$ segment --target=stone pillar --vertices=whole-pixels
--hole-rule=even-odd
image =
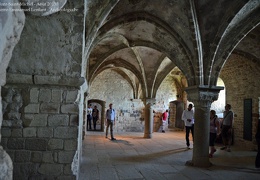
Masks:
[[[12,55],[13,50],[20,38],[21,33],[23,29],[25,21],[25,15],[23,11],[10,11],[7,9],[13,8],[20,9],[20,5],[9,7],[11,6],[5,5],[1,5],[0,8],[1,12],[0,13],[0,50],[0,141],[2,144],[2,132],[1,127],[2,129],[3,115],[2,108],[1,87],[5,84],[6,78],[6,68],[7,68]],[[12,161],[10,157],[3,148],[4,147],[0,146],[0,179],[10,180],[13,179],[13,166]],[[8,4],[19,4],[17,0],[9,0],[7,1],[0,1]]]
[[[102,104],[102,108],[101,112],[102,110],[101,115],[101,131],[104,132],[105,132],[105,128],[106,118],[106,107],[104,101]]]
[[[259,107],[258,105],[259,109],[258,111],[259,113],[259,117],[258,117],[260,120],[260,96],[259,98]]]
[[[152,138],[153,128],[153,106],[155,102],[155,99],[145,99],[145,126],[144,138]]]
[[[188,161],[186,165],[191,165],[199,167],[208,167],[212,164],[209,161],[209,134],[210,120],[209,122],[210,116],[210,109],[212,102],[218,99],[218,97],[219,91],[223,89],[223,87],[219,87],[213,86],[215,87],[201,86],[198,86],[194,87],[189,87],[185,90],[188,94],[188,100],[193,102],[194,104],[195,113],[194,118],[195,116],[194,131],[194,137],[193,154],[192,161]]]

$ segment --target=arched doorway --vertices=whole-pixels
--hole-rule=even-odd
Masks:
[[[97,106],[97,108],[99,111],[99,118],[96,124],[96,131],[99,131],[104,132],[104,123],[106,118],[105,115],[105,106],[106,102],[101,100],[95,99],[90,99],[87,104],[91,104],[91,107],[94,108],[94,106]],[[87,128],[87,126],[86,129],[87,131],[92,131],[88,129]],[[93,120],[92,123],[93,125]]]

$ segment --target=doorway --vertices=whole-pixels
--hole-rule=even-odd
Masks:
[[[98,110],[98,117],[96,121],[96,127],[94,130],[94,120],[96,120],[92,117],[90,121],[91,125],[91,129],[90,130],[90,126],[87,125],[87,121],[86,124],[86,131],[99,131],[104,132],[104,127],[105,117],[106,119],[105,114],[105,101],[100,100],[96,99],[91,99],[90,101],[89,99],[87,105],[91,105],[92,111],[92,113],[95,108]]]

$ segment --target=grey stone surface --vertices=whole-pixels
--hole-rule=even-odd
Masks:
[[[61,164],[54,164],[46,163],[42,163],[39,168],[38,171],[40,174],[45,175],[53,175],[58,176],[62,174],[63,170],[63,165]]]
[[[61,107],[61,113],[66,113],[77,114],[78,112],[78,105],[76,104],[63,104]]]
[[[76,177],[71,175],[72,176],[60,176],[56,179],[59,180],[76,180]]]
[[[84,78],[81,77],[79,78],[66,77],[60,76],[44,76],[36,75],[38,76],[34,76],[34,80],[35,84],[41,85],[42,84],[54,85],[65,86],[77,87],[81,86],[84,82]]]
[[[47,126],[47,120],[48,114],[36,114],[35,113],[34,118],[31,122],[29,126],[36,127],[38,127],[45,126],[43,127]]]
[[[79,124],[79,116],[77,115],[70,115],[70,124],[68,125],[73,126],[78,126]]]
[[[39,113],[39,104],[29,104],[24,108],[24,112],[27,113]]]
[[[12,84],[17,84],[21,83],[26,84],[33,84],[33,80],[32,75],[28,75],[22,74],[24,75],[18,74],[7,73],[7,83]]]
[[[51,100],[51,91],[52,93],[51,89],[40,89],[39,96],[39,102],[50,102]]]
[[[63,140],[61,139],[50,139],[48,142],[48,150],[56,150],[61,149],[59,150],[63,149]]]
[[[54,137],[57,138],[65,138],[63,139],[70,138],[76,138],[78,134],[78,130],[77,127],[58,127],[54,129]]]
[[[35,150],[36,152],[36,150],[39,151],[46,151],[47,149],[47,139],[39,138],[38,139],[34,138],[32,139],[26,139],[25,142],[25,149],[33,151]]]
[[[15,161],[18,162],[29,162],[31,157],[31,152],[26,150],[19,150],[21,151],[16,151],[15,154]]]
[[[9,129],[5,128],[2,128],[1,131],[2,136],[5,137],[11,137],[12,131],[11,133],[11,129],[7,128]]]
[[[71,164],[65,164],[64,167],[64,174],[67,175],[73,175],[71,169]]]
[[[60,111],[60,104],[58,103],[42,103],[40,106],[40,112],[43,113],[59,113]]]
[[[73,159],[75,152],[76,151],[62,151],[58,153],[58,162],[61,163],[71,163]]]
[[[12,150],[19,149],[24,149],[25,145],[25,140],[22,138],[11,138],[9,139],[8,140],[7,145],[8,149],[14,149]]]
[[[28,128],[24,128],[23,131],[23,137],[28,137],[26,138],[32,137],[36,137],[36,128],[30,127],[26,127]]]
[[[45,152],[43,152],[42,156],[43,154],[43,157],[42,162],[45,163],[54,163],[54,160],[53,153],[49,151]]]
[[[12,135],[11,135],[13,138],[18,137],[16,138],[21,138],[23,134],[23,130],[21,129],[12,129]]]
[[[74,90],[72,91],[67,91],[66,94],[66,103],[71,103],[75,102],[79,93],[79,91],[78,90]]]
[[[61,103],[62,101],[62,90],[54,89],[52,91],[52,97],[51,101],[55,103]]]
[[[37,128],[37,137],[40,138],[52,138],[53,136],[53,131],[54,133],[53,127],[43,127],[41,128]]]
[[[39,101],[39,89],[37,88],[32,88],[30,91],[30,102],[33,103],[38,103]]]
[[[66,151],[73,150],[77,150],[77,140],[64,140],[64,150]]]
[[[1,167],[0,170],[0,179],[7,180],[11,180],[13,176],[12,173],[13,175],[13,166],[12,161],[10,157],[6,152],[7,151],[4,151],[2,146],[0,146],[0,164],[1,162],[0,167]]]
[[[42,161],[43,156],[43,152],[36,151],[32,151],[34,152],[31,152],[31,161],[37,163],[41,163]]]
[[[68,126],[69,124],[69,115],[49,115],[48,118],[48,125],[51,126],[55,126],[53,127],[58,126]]]

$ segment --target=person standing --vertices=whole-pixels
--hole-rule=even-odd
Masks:
[[[232,139],[232,135],[233,121],[234,115],[232,111],[231,110],[231,106],[230,104],[226,104],[224,113],[223,114],[223,120],[221,133],[222,137],[222,140],[224,145],[221,149],[220,147],[221,150],[226,150],[227,152],[231,152],[230,146],[231,146]]]
[[[98,110],[96,105],[95,104],[93,111],[92,109],[92,114],[93,122],[94,130],[96,130],[96,123],[99,118],[99,110]]]
[[[217,137],[220,133],[220,125],[219,120],[216,114],[216,111],[215,110],[211,110],[210,113],[210,135],[209,142],[210,150],[209,157],[212,158],[214,153],[216,152],[215,145],[215,141]]]
[[[91,104],[89,104],[87,110],[87,129],[90,130],[92,129],[91,125],[92,115],[92,109]]]
[[[108,130],[110,126],[111,141],[112,140],[116,140],[116,138],[114,138],[113,131],[113,126],[115,125],[115,121],[116,113],[114,109],[112,108],[113,104],[111,102],[109,105],[109,109],[107,109],[106,114],[106,126],[107,124],[106,131],[106,138],[108,138]]]
[[[168,118],[168,110],[166,110],[162,115],[162,133],[165,133],[165,130]]]
[[[189,104],[188,109],[184,110],[182,116],[182,120],[183,120],[185,124],[186,134],[186,141],[187,149],[190,149],[190,143],[189,136],[190,130],[191,132],[193,140],[194,138],[194,112],[192,108],[193,108],[193,105],[191,104]]]

